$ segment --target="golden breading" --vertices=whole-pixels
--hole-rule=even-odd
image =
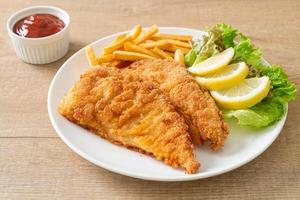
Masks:
[[[123,145],[127,147],[136,149],[142,152],[152,155],[159,160],[163,160],[167,164],[176,167],[184,168],[189,173],[195,173],[199,167],[199,163],[195,159],[193,144],[187,131],[188,128],[183,119],[175,110],[173,106],[162,92],[150,82],[129,81],[125,79],[117,68],[104,66],[95,66],[83,74],[73,88],[63,97],[59,106],[59,112],[68,119],[92,131],[111,142]]]
[[[193,77],[188,74],[184,65],[170,60],[152,59],[154,60],[143,60],[132,63],[128,68],[124,68],[122,73],[129,77],[132,81],[137,79],[149,81],[156,83],[159,88],[169,97],[176,110],[185,118],[186,122],[189,126],[189,131],[194,142],[199,143],[208,139],[211,143],[211,149],[216,150],[222,147],[228,134],[228,130],[227,125],[223,122],[223,118],[221,113],[207,90],[199,87],[199,85],[194,81]]]

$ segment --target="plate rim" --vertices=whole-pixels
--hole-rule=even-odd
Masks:
[[[85,49],[86,45],[77,51],[62,64],[55,74],[51,82],[48,90],[47,99],[47,108],[50,121],[55,130],[58,135],[63,141],[71,150],[79,155],[86,160],[102,168],[115,173],[139,179],[145,180],[158,181],[169,182],[188,181],[202,179],[215,176],[229,172],[242,166],[248,163],[256,158],[269,148],[270,146],[280,134],[285,124],[287,116],[288,110],[288,103],[286,106],[286,112],[280,121],[276,122],[279,130],[277,134],[274,134],[267,144],[263,147],[261,151],[256,152],[251,156],[247,159],[239,163],[228,168],[200,174],[194,174],[186,176],[171,178],[161,178],[138,174],[126,171],[119,168],[106,163],[95,159],[91,156],[78,148],[69,141],[59,129],[55,121],[52,108],[51,107],[52,102],[51,97],[54,85],[56,81],[60,74],[67,65],[78,55]],[[195,31],[199,32],[206,33],[205,31],[190,28],[180,27],[164,26],[160,26],[159,29],[169,29],[186,30]],[[124,33],[131,31],[127,30],[105,36],[89,44],[87,44],[92,46],[97,43],[108,38]]]

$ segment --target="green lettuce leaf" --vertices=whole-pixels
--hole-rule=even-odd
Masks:
[[[197,52],[193,49],[192,49],[186,54],[185,55],[184,59],[185,65],[189,66],[193,65],[194,62],[197,56]]]
[[[288,102],[296,99],[297,93],[297,89],[295,84],[288,80],[288,78],[286,74],[283,70],[279,65],[273,65],[269,67],[270,66],[259,65],[261,66],[256,66],[256,67],[260,72],[263,76],[267,76],[270,78],[271,82],[272,88],[269,94],[269,97],[274,98],[278,98],[284,104],[288,103]]]
[[[243,61],[247,63],[247,64],[251,66],[255,66],[260,64],[262,59],[262,53],[260,49],[254,47],[251,43],[250,39],[243,35],[240,35],[240,42],[235,45],[234,47],[235,53],[234,58],[233,60],[237,62],[238,61]]]
[[[220,49],[217,40],[218,42],[221,38],[221,33],[220,31],[218,32],[214,30],[210,30],[212,31],[208,31],[208,36],[203,36],[200,40],[193,43],[193,47],[192,48],[185,56],[185,64],[189,66],[195,65],[218,53],[220,52]]]
[[[223,110],[224,117],[227,118],[235,118],[238,120],[238,124],[244,126],[258,127],[257,128],[268,126],[272,124],[281,119],[285,112],[285,106],[278,99],[274,98],[269,98],[271,99],[266,99],[252,107],[247,109],[229,110]]]
[[[238,30],[229,25],[225,24],[217,24],[216,26],[216,30],[217,29],[221,31],[222,38],[222,42],[226,49],[227,48],[234,47],[234,39],[236,38]]]

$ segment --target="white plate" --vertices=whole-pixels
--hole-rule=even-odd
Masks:
[[[194,180],[213,176],[227,172],[243,165],[255,158],[269,147],[279,134],[286,120],[286,114],[280,121],[274,125],[264,129],[240,128],[234,121],[229,122],[230,134],[222,151],[212,152],[208,146],[196,148],[196,155],[201,164],[201,169],[194,175],[185,174],[183,170],[172,168],[162,162],[156,160],[150,156],[144,155],[110,143],[96,135],[68,121],[57,112],[58,105],[61,98],[68,90],[79,78],[80,74],[87,70],[88,64],[84,49],[81,49],[65,62],[58,71],[53,80],[50,86],[48,96],[48,110],[51,121],[57,133],[70,148],[84,158],[97,165],[108,170],[121,174],[142,179],[164,181],[179,181]],[[193,35],[194,38],[198,38],[203,32],[197,30],[184,28],[160,27],[161,32],[169,33],[188,34]],[[96,52],[100,54],[101,49],[111,41],[119,33],[105,37],[91,44]]]

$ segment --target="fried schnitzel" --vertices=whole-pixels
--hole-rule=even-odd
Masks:
[[[213,150],[217,150],[222,147],[228,134],[228,130],[227,125],[223,122],[223,118],[221,113],[207,90],[201,87],[194,81],[193,77],[188,74],[184,66],[171,60],[164,60],[157,59],[153,60],[143,60],[132,63],[128,68],[124,68],[122,73],[126,74],[131,80],[136,80],[138,79],[150,81],[156,83],[159,88],[169,97],[176,110],[184,117],[186,122],[189,126],[189,131],[194,142],[198,144],[205,140],[209,140],[211,144],[210,145]]]
[[[180,167],[185,169],[187,173],[195,173],[199,167],[199,164],[195,158],[193,145],[188,130],[188,126],[184,123],[184,118],[177,113],[166,95],[152,83],[148,81],[129,81],[121,73],[119,69],[112,67],[103,65],[94,67],[82,75],[79,80],[62,99],[59,108],[59,112],[68,119],[112,142],[118,144],[152,155],[159,160],[163,160],[165,163],[174,167]]]

